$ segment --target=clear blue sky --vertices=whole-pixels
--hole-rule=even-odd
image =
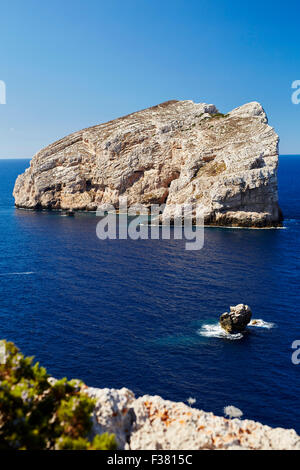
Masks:
[[[168,0],[11,0],[1,3],[0,32],[0,79],[7,84],[7,105],[0,105],[0,157],[30,157],[42,147],[71,132],[171,99],[191,99],[197,102],[214,103],[223,113],[248,101],[258,100],[263,104],[273,125],[281,137],[281,153],[300,153],[300,106],[291,103],[291,85],[294,80],[300,80],[300,5],[290,1]]]

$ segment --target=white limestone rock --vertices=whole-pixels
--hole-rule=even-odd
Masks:
[[[119,448],[130,450],[220,450],[224,449],[233,450],[300,450],[300,438],[294,430],[288,430],[280,428],[272,428],[250,420],[228,419],[190,407],[184,404],[165,400],[158,396],[145,396],[135,399],[134,394],[124,387],[122,390],[96,389],[88,388],[87,393],[91,396],[96,398],[97,402],[93,418],[94,422],[94,433],[110,432],[116,434]]]
[[[21,208],[67,210],[96,210],[100,205],[113,204],[117,209],[120,196],[127,196],[129,205],[141,204],[147,207],[155,203],[166,203],[166,208],[162,216],[162,221],[172,216],[174,204],[193,204],[203,216],[206,224],[238,226],[276,226],[281,224],[282,217],[278,204],[277,185],[278,137],[273,128],[268,125],[266,115],[261,105],[255,102],[244,105],[222,116],[214,105],[189,101],[170,101],[97,126],[82,130],[64,138],[40,151],[33,158],[29,169],[17,179],[14,190],[15,204]]]
[[[134,409],[136,420],[131,435],[129,449],[138,450],[142,449],[151,450],[159,449],[168,450],[217,450],[226,449],[230,450],[243,449],[258,449],[262,450],[281,449],[300,449],[300,438],[294,430],[286,430],[279,428],[274,429],[252,421],[235,419],[229,420],[188,406],[183,403],[175,403],[158,397],[144,396],[134,402]]]
[[[132,425],[133,417],[133,402],[135,398],[134,394],[126,388],[119,390],[104,388],[106,389],[88,388],[85,391],[90,397],[96,399],[96,404],[93,415],[93,434],[100,434],[107,432],[115,434],[118,446],[118,447],[123,449],[128,441]]]

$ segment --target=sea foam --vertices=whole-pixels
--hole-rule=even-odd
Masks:
[[[219,338],[231,340],[239,340],[244,337],[244,333],[240,333],[232,334],[228,333],[221,327],[219,323],[214,324],[204,324],[198,332],[199,335],[204,337]],[[250,327],[261,328],[269,329],[274,328],[275,324],[270,322],[267,322],[261,319],[253,319],[249,324]]]
[[[1,274],[0,272],[0,276],[4,277],[16,275],[30,275],[35,273],[33,272],[13,272],[9,273],[3,273]]]
[[[243,338],[243,334],[242,333],[232,334],[227,333],[218,323],[216,324],[204,324],[198,332],[199,335],[204,337],[219,338],[227,339],[232,340],[238,340]]]

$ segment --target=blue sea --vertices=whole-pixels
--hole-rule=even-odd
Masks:
[[[73,217],[63,217],[56,213],[22,211],[15,209],[12,194],[15,179],[29,164],[29,160],[0,160],[0,247],[0,337],[14,341],[26,355],[33,355],[55,377],[81,378],[90,386],[119,388],[126,386],[138,394],[157,394],[167,399],[185,402],[189,397],[196,398],[195,407],[222,415],[224,406],[233,405],[243,410],[244,418],[258,420],[268,425],[295,428],[300,434],[300,407],[299,403],[300,367],[291,362],[293,340],[300,340],[300,298],[299,294],[300,276],[300,156],[281,156],[279,168],[279,188],[280,204],[285,216],[285,229],[261,230],[206,228],[204,246],[201,251],[185,251],[185,240],[99,240],[96,235],[97,218],[92,214],[77,214]],[[243,336],[233,337],[223,335],[217,323],[219,315],[236,303],[248,303],[252,309],[254,318],[260,321]]]

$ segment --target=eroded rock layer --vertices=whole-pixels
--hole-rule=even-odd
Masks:
[[[220,114],[214,105],[184,101],[170,101],[94,127],[77,132],[43,149],[34,156],[29,169],[17,179],[14,190],[15,204],[21,208],[61,210],[80,210],[93,211],[106,204],[111,204],[118,209],[120,196],[126,196],[130,205],[138,203],[148,208],[151,204],[167,203],[162,218],[173,218],[175,204],[192,204],[197,207],[207,224],[242,226],[275,226],[281,223],[282,217],[278,204],[277,187],[278,137],[273,128],[268,125],[266,114],[259,103],[250,103],[234,110],[226,115]]]

